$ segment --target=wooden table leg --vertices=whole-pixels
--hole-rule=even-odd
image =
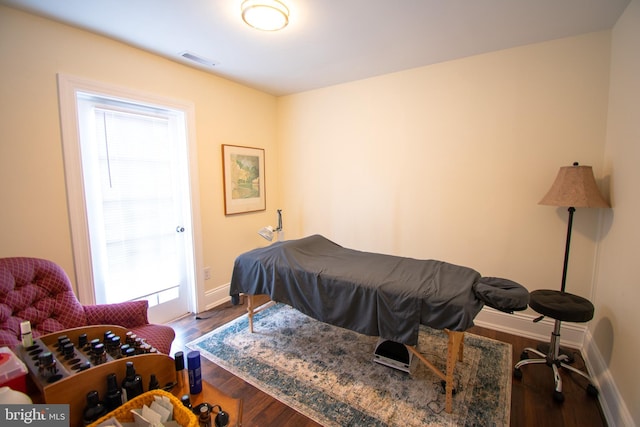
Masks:
[[[452,412],[453,400],[454,378],[454,374],[457,361],[463,361],[464,337],[464,332],[445,330],[448,335],[447,358],[446,375],[436,367],[412,346],[405,346],[412,353],[423,363],[437,375],[441,380],[445,381],[445,389],[446,395],[445,406],[445,410],[448,414]]]
[[[454,374],[457,360],[462,361],[463,357],[463,348],[464,332],[446,330],[448,337],[447,371],[445,380],[446,384],[445,388],[446,394],[446,401],[445,410],[448,414],[452,412],[453,400]]]
[[[254,295],[248,295],[247,309],[248,315],[249,325],[249,329],[250,333],[253,333],[253,326],[254,306]]]
[[[249,324],[249,329],[250,333],[254,333],[253,322],[254,316],[259,312],[271,306],[277,304],[273,301],[270,301],[256,308],[255,305],[254,295],[247,295],[248,299],[247,300],[247,308]]]
[[[446,381],[446,377],[444,373],[443,373],[434,365],[420,353],[417,351],[415,347],[406,345],[407,349],[411,352],[423,363],[430,369],[440,378],[444,381]]]

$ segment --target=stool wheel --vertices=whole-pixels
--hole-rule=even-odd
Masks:
[[[513,373],[515,378],[518,379],[522,379],[523,375],[521,370],[519,368],[515,368]]]
[[[564,395],[562,392],[554,391],[553,396],[554,401],[558,402],[556,403],[560,403],[564,402]]]
[[[591,384],[590,383],[587,387],[587,394],[592,397],[597,397],[599,393],[598,389],[594,386]]]

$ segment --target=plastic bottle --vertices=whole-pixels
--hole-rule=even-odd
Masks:
[[[201,365],[200,355],[199,351],[190,351],[187,356],[187,361],[189,380],[189,384],[190,394],[199,394],[202,390]]]
[[[143,386],[141,376],[136,374],[133,362],[126,362],[126,375],[122,382],[122,388],[123,402],[126,402],[143,393]]]
[[[105,405],[99,400],[99,396],[97,391],[93,390],[88,393],[86,397],[87,401],[87,405],[84,410],[83,415],[83,422],[85,426],[90,424],[97,420],[101,417],[107,413]]]
[[[118,386],[117,382],[117,378],[114,373],[110,373],[107,377],[107,391],[105,396],[104,403],[106,407],[109,412],[119,407],[123,403],[122,396],[122,392]]]
[[[32,347],[34,343],[33,338],[30,321],[26,320],[26,321],[21,322],[20,326],[21,332],[22,344],[24,348]]]

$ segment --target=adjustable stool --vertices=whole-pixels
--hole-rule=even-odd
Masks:
[[[587,393],[592,396],[598,396],[598,390],[591,382],[589,375],[567,364],[568,356],[559,352],[560,344],[560,330],[562,321],[577,322],[587,322],[593,318],[594,306],[589,300],[573,294],[552,290],[537,290],[530,293],[529,307],[543,315],[533,321],[539,321],[546,316],[555,319],[554,329],[551,335],[551,342],[547,355],[530,347],[524,349],[519,362],[514,367],[514,377],[518,379],[522,378],[521,366],[532,364],[547,364],[553,371],[555,386],[553,397],[556,402],[564,402],[564,396],[562,392],[562,380],[559,372],[559,368],[567,369],[582,376],[588,380]],[[532,353],[540,358],[527,358]]]

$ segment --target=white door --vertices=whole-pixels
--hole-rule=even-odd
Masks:
[[[167,322],[188,312],[190,290],[195,289],[193,250],[185,118],[183,112],[87,93],[77,93],[78,116],[82,166],[95,302],[105,304],[144,299],[149,301],[149,318],[152,323]]]

